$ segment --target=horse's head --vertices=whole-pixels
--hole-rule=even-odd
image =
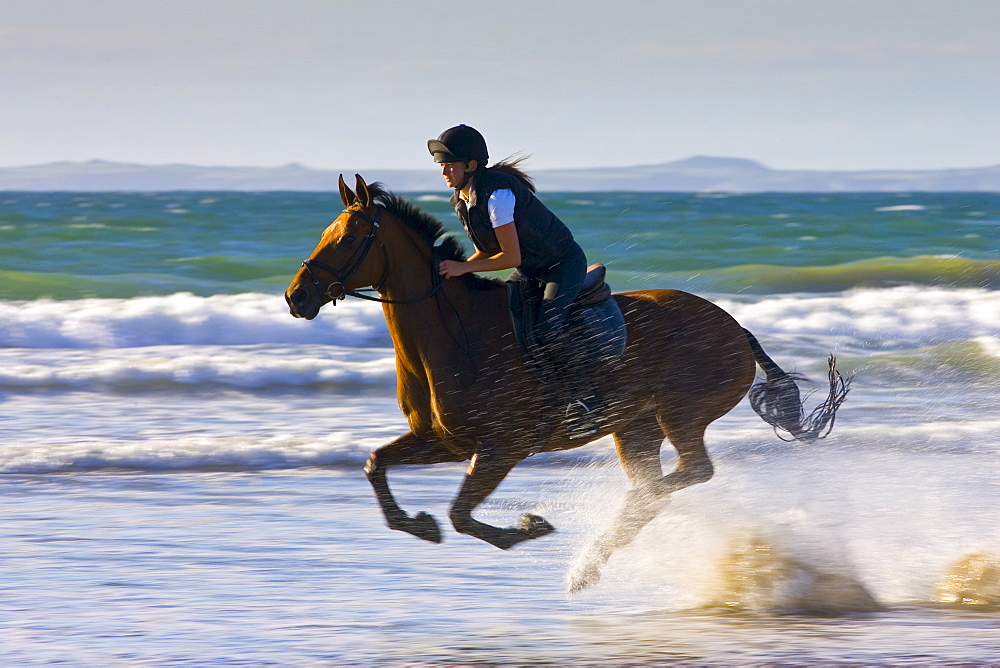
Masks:
[[[360,175],[356,175],[356,193],[349,189],[341,176],[339,182],[340,192],[345,211],[323,232],[320,242],[295,276],[285,294],[292,316],[311,320],[316,317],[324,304],[342,298],[350,291],[361,287],[378,286],[386,269],[384,253],[369,253],[375,244],[382,208],[374,203],[367,185]]]

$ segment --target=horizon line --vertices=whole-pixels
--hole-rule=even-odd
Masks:
[[[580,167],[542,167],[533,172],[554,172],[661,167],[699,160],[740,163],[774,172],[922,172],[1000,168],[1000,162],[986,165],[947,167],[887,167],[865,168],[774,168],[754,158],[700,154],[696,154],[681,159],[650,163],[638,163],[623,165],[600,165]],[[100,164],[147,168],[186,167],[201,169],[248,169],[259,170],[298,169],[321,172],[337,172],[344,169],[335,167],[315,167],[296,161],[275,165],[253,164],[207,164],[192,162],[138,162],[100,158],[83,159],[62,159],[36,163],[12,165],[0,165],[0,170],[37,168],[64,164],[77,165]],[[425,168],[405,167],[368,166],[364,167],[352,167],[351,170],[369,170],[411,172],[424,172]]]

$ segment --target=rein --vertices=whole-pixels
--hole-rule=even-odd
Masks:
[[[427,295],[410,300],[398,300],[375,297],[364,292],[378,292],[388,278],[389,265],[387,252],[384,245],[379,241],[385,260],[385,269],[377,285],[373,288],[347,289],[344,285],[360,267],[374,243],[381,219],[382,207],[376,205],[374,219],[369,217],[361,210],[344,209],[344,213],[357,214],[370,223],[370,230],[359,247],[351,257],[344,269],[338,270],[323,262],[312,258],[304,260],[301,265],[309,275],[316,289],[326,294],[335,303],[348,295],[365,300],[389,304],[415,304],[434,296],[440,289],[442,284],[440,276],[436,270],[437,262],[432,263],[432,289]],[[313,268],[322,270],[332,275],[336,279],[327,286],[325,291],[320,288],[321,283],[314,272]],[[335,285],[340,287],[340,294],[336,296],[330,294]]]

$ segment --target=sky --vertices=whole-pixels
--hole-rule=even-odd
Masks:
[[[1000,163],[1000,6],[997,0],[477,0],[470,2],[429,0],[3,0],[0,4],[0,167],[98,159],[148,164],[275,166],[293,163],[324,169],[434,169],[425,141],[459,122],[475,126],[486,136],[493,160],[517,153],[530,154],[529,169],[541,169],[658,164],[698,155],[750,158],[776,169],[925,169],[986,166]]]

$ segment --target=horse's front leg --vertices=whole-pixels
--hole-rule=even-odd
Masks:
[[[471,514],[495,489],[516,464],[520,461],[519,457],[499,453],[486,443],[473,457],[461,489],[450,512],[450,518],[454,527],[458,532],[476,537],[502,549],[508,549],[521,542],[543,536],[555,531],[554,527],[541,517],[529,514],[523,514],[517,527],[500,528],[475,520]]]
[[[417,437],[411,431],[407,434],[372,452],[365,466],[365,473],[373,488],[389,528],[406,532],[424,540],[437,543],[442,541],[441,532],[436,519],[423,511],[412,517],[400,508],[390,490],[387,478],[387,467],[399,465],[427,465],[448,462],[458,462],[464,459],[437,442]]]

